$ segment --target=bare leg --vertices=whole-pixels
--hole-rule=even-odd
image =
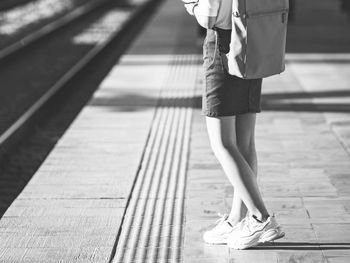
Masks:
[[[255,146],[255,127],[256,113],[247,113],[247,114],[236,115],[236,140],[238,148],[240,152],[254,173],[255,177],[257,177],[257,156]],[[237,191],[234,191],[232,206],[228,219],[233,224],[237,223],[246,216],[247,211],[246,207],[237,193]]]
[[[206,121],[209,138],[212,149],[215,155],[219,161],[223,169],[229,180],[234,187],[235,191],[244,203],[250,213],[256,215],[259,219],[264,219],[268,214],[260,193],[255,175],[253,171],[239,150],[236,141],[236,116],[226,116],[224,117],[206,117]]]

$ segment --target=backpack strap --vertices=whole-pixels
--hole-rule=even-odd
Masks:
[[[215,34],[215,41],[214,52],[212,62],[209,64],[209,68],[212,68],[214,66],[216,53],[218,50],[218,35],[217,31],[215,27],[211,28],[214,30]]]

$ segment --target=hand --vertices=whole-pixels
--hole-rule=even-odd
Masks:
[[[193,16],[194,14],[194,8],[198,5],[198,1],[188,0],[181,0],[185,3],[184,5],[186,9],[186,10],[189,14]],[[186,1],[188,2],[185,2]]]

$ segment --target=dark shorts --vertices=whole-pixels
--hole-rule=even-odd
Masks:
[[[215,45],[216,38],[215,31],[210,29],[207,33],[203,46],[203,64],[205,76],[203,88],[202,101],[202,110],[201,114],[212,117],[221,116],[229,116],[252,112],[254,113],[261,112],[261,107],[260,103],[261,97],[261,93],[262,79],[244,79],[228,74],[223,64],[221,54],[228,52],[230,35],[230,30],[217,30],[218,34],[217,45]],[[215,51],[215,46],[217,47]]]

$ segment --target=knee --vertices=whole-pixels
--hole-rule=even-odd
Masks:
[[[225,139],[227,140],[221,139],[217,139],[219,140],[212,140],[211,143],[211,147],[213,151],[216,156],[220,155],[223,153],[229,152],[233,151],[238,150],[236,142],[233,140]]]
[[[239,141],[237,142],[237,146],[240,152],[243,156],[249,156],[254,153],[255,153],[255,142],[253,138],[250,139],[246,141]]]

